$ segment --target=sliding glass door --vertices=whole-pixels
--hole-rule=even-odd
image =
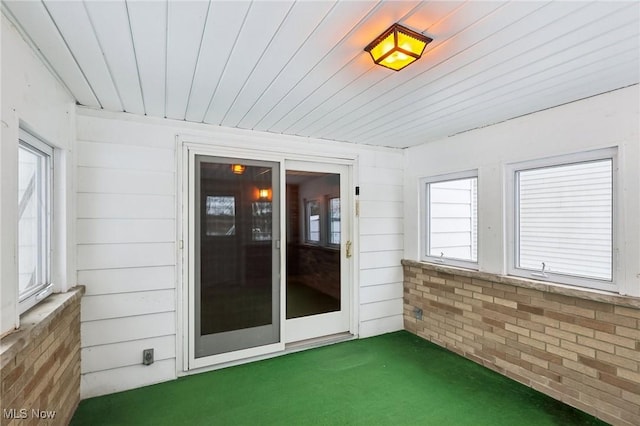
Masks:
[[[298,161],[285,161],[286,200],[285,204],[287,235],[285,343],[293,343],[320,337],[349,332],[351,315],[351,289],[349,282],[351,249],[350,230],[349,168],[345,165]]]
[[[195,358],[203,357],[267,345],[280,342],[280,262],[279,237],[280,233],[279,204],[279,164],[275,162],[221,158],[196,154],[194,165],[194,241],[194,308]]]

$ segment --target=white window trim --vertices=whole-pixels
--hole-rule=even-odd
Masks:
[[[327,223],[326,230],[326,247],[334,249],[339,249],[342,242],[334,243],[331,242],[331,227],[332,223],[331,210],[331,200],[336,199],[340,200],[340,196],[330,195],[325,195],[326,211],[327,211],[326,218]],[[341,224],[342,214],[342,205],[340,205],[340,223]],[[340,226],[340,240],[342,239],[341,234],[341,225]]]
[[[38,151],[47,157],[47,170],[48,178],[46,190],[46,200],[48,211],[45,224],[47,239],[45,243],[46,263],[46,282],[29,291],[26,295],[21,297],[18,290],[17,296],[18,298],[18,314],[22,314],[43,300],[48,296],[53,293],[52,273],[53,221],[53,200],[54,152],[53,148],[30,133],[21,128],[19,131],[19,144],[31,150]]]
[[[426,185],[440,182],[474,178],[478,179],[478,188],[479,188],[478,169],[466,171],[419,178],[419,188],[421,244],[420,251],[422,261],[453,266],[475,270],[479,269],[479,262],[461,259],[440,257],[433,256],[428,254],[429,242],[429,225],[430,221],[429,196]],[[480,246],[479,241],[481,240],[480,223],[481,220],[478,208],[478,222],[477,226],[478,230],[478,235],[476,243],[477,254],[476,259],[480,259]],[[479,208],[480,202],[479,189],[476,200]]]
[[[619,228],[620,221],[619,202],[619,186],[618,155],[617,148],[614,147],[538,159],[510,164],[505,167],[506,177],[505,212],[506,222],[507,274],[515,276],[549,282],[550,284],[567,285],[583,289],[600,290],[619,293],[618,277],[620,276],[621,258],[618,254]],[[527,269],[515,267],[518,257],[518,228],[517,209],[518,197],[515,177],[517,172],[526,170],[588,162],[608,159],[612,160],[612,175],[613,186],[612,193],[613,197],[612,202],[612,281],[555,273],[545,270],[545,274]]]
[[[323,230],[325,227],[323,223],[323,204],[321,198],[314,198],[310,199],[303,199],[304,207],[304,244],[314,246],[322,246],[324,242],[323,239]],[[310,220],[309,203],[316,202],[318,206],[319,211],[318,216],[319,216],[318,227],[319,225],[318,234],[318,240],[316,241],[310,239],[311,229]]]

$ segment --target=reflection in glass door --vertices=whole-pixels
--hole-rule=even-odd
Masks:
[[[286,216],[286,298],[285,342],[290,343],[349,332],[351,315],[350,280],[349,237],[350,233],[348,188],[349,184],[349,168],[345,165],[297,161],[287,161],[285,176],[286,196],[285,200]]]
[[[195,354],[196,358],[280,342],[279,239],[279,195],[278,191],[279,171],[278,163],[221,158],[195,155]]]
[[[287,170],[286,175],[286,185],[287,195],[286,202],[288,231],[287,235],[286,318],[290,319],[338,311],[341,305],[340,207],[340,175],[335,173],[323,173]]]

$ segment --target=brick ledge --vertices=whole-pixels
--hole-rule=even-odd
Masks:
[[[21,316],[20,327],[18,330],[3,337],[0,341],[0,368],[4,368],[7,363],[9,362],[37,336],[47,329],[50,323],[54,321],[62,312],[64,308],[79,301],[85,291],[85,286],[77,286],[64,293],[57,293],[53,294]]]
[[[602,302],[625,307],[640,309],[640,297],[623,296],[603,291],[587,289],[580,289],[573,287],[560,284],[550,284],[546,282],[512,276],[508,276],[491,273],[472,270],[445,265],[416,261],[408,259],[404,259],[400,262],[405,266],[430,269],[439,272],[479,279],[520,287],[533,289],[549,293],[553,293],[598,302]]]

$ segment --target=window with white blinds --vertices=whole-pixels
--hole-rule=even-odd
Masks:
[[[423,222],[425,226],[423,259],[433,261],[470,266],[477,263],[478,214],[477,201],[477,179],[476,172],[441,176],[423,180],[424,196],[424,217]]]
[[[530,277],[609,290],[614,277],[613,265],[614,209],[614,159],[612,155],[604,158],[588,158],[582,161],[551,164],[538,167],[524,167],[514,170],[514,238],[515,242],[514,265],[516,271]]]

